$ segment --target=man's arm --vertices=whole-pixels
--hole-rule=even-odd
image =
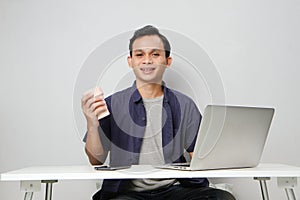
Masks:
[[[102,113],[106,112],[107,110],[106,104],[104,98],[103,100],[103,96],[94,96],[94,92],[95,91],[91,90],[84,94],[81,100],[82,108],[84,114],[87,122],[87,135],[86,140],[85,151],[88,157],[91,164],[94,165],[101,165],[105,161],[107,154],[102,145],[98,130],[99,126],[98,116]]]
[[[189,135],[186,135],[187,141],[186,147],[191,159],[193,156],[193,154],[194,148],[199,130],[202,117],[202,116],[195,103],[192,100],[192,102],[190,105],[188,117],[188,127],[186,133]]]

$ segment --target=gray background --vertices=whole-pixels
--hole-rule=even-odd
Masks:
[[[70,1],[0,0],[0,116],[0,172],[36,165],[83,165],[88,164],[81,139],[85,125],[82,116],[72,109],[81,99],[73,99],[78,74],[90,54],[104,42],[121,33],[132,30],[147,24],[152,24],[164,29],[172,30],[182,34],[199,44],[207,53],[214,63],[223,83],[226,103],[231,104],[263,106],[272,106],[277,109],[261,162],[282,163],[300,166],[299,151],[299,123],[300,117],[298,105],[300,101],[298,89],[300,82],[298,75],[299,71],[300,33],[299,23],[300,15],[300,1],[285,0],[277,1],[183,1],[179,0],[165,1],[91,1]],[[54,186],[54,196],[55,200],[72,199],[77,200],[88,199],[96,189],[94,181],[62,181]],[[110,73],[102,79],[105,92],[107,95],[119,86],[118,78],[124,80],[127,85],[131,76],[124,56],[114,61],[112,65],[122,68],[111,67]],[[251,200],[260,198],[259,185],[251,179],[223,179],[214,181],[231,183],[238,199]],[[0,182],[0,199],[23,199],[23,193],[19,192],[19,182]],[[284,198],[284,191],[277,189],[275,178],[269,182],[270,198],[279,200]],[[35,194],[35,199],[43,199],[43,190]],[[108,85],[109,81],[115,81],[114,87]],[[200,110],[205,103],[199,102]],[[87,86],[92,86],[96,83],[87,83]],[[296,189],[299,198],[299,185]],[[111,80],[106,77],[111,76]]]

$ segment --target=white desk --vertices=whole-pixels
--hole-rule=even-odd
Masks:
[[[244,177],[253,178],[259,181],[261,186],[262,196],[265,200],[269,199],[266,182],[271,178],[277,178],[278,186],[285,189],[288,199],[296,199],[293,189],[297,184],[297,177],[300,177],[300,167],[277,164],[261,164],[254,168],[233,169],[219,170],[191,171],[166,170],[153,168],[152,166],[146,165],[133,165],[131,168],[114,171],[97,171],[91,166],[42,166],[25,168],[1,174],[0,181],[21,181],[21,189],[26,192],[25,195],[25,199],[31,199],[33,191],[39,191],[41,183],[46,183],[46,192],[45,199],[50,200],[52,193],[52,184],[60,180],[71,180],[116,179],[127,179],[150,178],[189,178],[196,177],[219,178],[232,178],[239,177],[246,178]]]

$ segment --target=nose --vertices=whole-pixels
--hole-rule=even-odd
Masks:
[[[143,64],[153,64],[152,57],[150,55],[146,55],[143,61]]]

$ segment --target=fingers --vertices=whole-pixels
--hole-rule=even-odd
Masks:
[[[99,96],[93,97],[95,96],[91,96],[87,97],[83,97],[82,100],[82,108],[85,112],[86,111],[94,112],[96,109],[97,108],[102,106],[106,106],[106,103],[104,99],[102,98],[104,97]]]
[[[92,119],[93,121],[95,120],[100,116],[108,112],[105,100],[104,99],[103,93],[102,90],[100,90],[96,88],[97,89],[92,89],[84,93],[81,100],[82,108],[83,112],[88,120]]]
[[[88,90],[90,91],[85,92],[82,97],[81,102],[83,106],[88,104],[89,106],[87,107],[90,107],[90,104],[95,101],[103,100],[103,96],[97,95],[98,96],[94,96],[94,91],[92,90]]]
[[[94,97],[93,92],[90,90],[88,91],[87,92],[83,94],[81,101],[82,106],[85,106],[90,99]]]
[[[97,110],[95,109],[102,108],[106,109],[106,104],[105,100],[98,100],[100,101],[96,101],[92,102],[89,108],[91,112],[95,112]]]
[[[96,115],[97,116],[98,116],[103,113],[107,112],[107,108],[105,103],[104,105],[97,106],[94,111],[94,112]]]

